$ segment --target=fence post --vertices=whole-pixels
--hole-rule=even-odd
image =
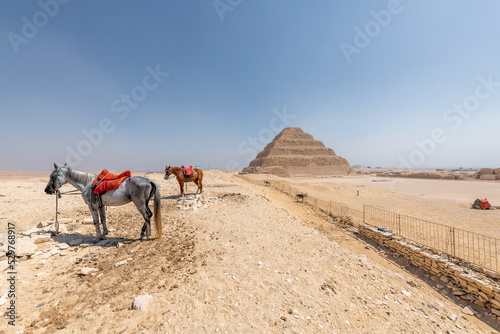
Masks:
[[[452,254],[455,258],[456,256],[456,244],[455,231],[455,227],[452,227],[453,238],[452,239]]]
[[[398,235],[401,236],[401,219],[400,214],[397,215],[398,223]]]

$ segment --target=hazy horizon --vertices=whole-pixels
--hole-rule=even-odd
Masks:
[[[163,170],[165,165],[194,165],[219,169],[243,169],[286,126],[300,127],[354,165],[421,168],[496,168],[500,167],[498,125],[500,121],[500,45],[494,42],[500,29],[500,3],[492,0],[477,3],[446,0],[439,3],[404,0],[350,2],[246,1],[151,1],[145,2],[40,0],[36,2],[4,2],[0,14],[0,30],[4,36],[0,48],[2,56],[0,84],[0,169],[49,171],[53,162],[70,165],[77,170]]]

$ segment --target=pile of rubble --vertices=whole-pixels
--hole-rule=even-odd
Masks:
[[[217,197],[206,197],[203,195],[187,195],[189,196],[180,197],[177,201],[177,208],[184,211],[195,211],[195,210],[207,208],[210,203],[215,204],[219,203]]]
[[[56,227],[54,221],[42,221],[36,227],[23,229],[15,234],[15,239],[9,239],[8,234],[0,234],[0,272],[6,271],[8,262],[9,245],[13,246],[10,250],[14,247],[16,260],[21,261],[34,258],[39,258],[43,263],[47,258],[57,254],[61,256],[67,255],[64,250],[75,247],[85,248],[91,245],[99,245],[99,241],[94,237],[81,235],[78,229],[82,228],[82,224],[93,224],[92,218],[87,218],[82,221],[75,220],[68,218],[59,219],[59,234],[56,234]]]

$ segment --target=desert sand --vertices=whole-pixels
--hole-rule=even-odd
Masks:
[[[61,197],[59,210],[67,232],[37,244],[37,253],[17,263],[17,328],[11,328],[3,321],[0,332],[35,333],[369,333],[496,333],[500,327],[497,318],[476,307],[477,316],[466,315],[462,310],[467,304],[453,296],[426,274],[409,266],[406,261],[390,256],[377,246],[345,229],[327,222],[321,214],[273,189],[251,184],[227,172],[205,171],[204,196],[218,198],[195,210],[185,211],[177,208],[178,186],[175,180],[164,180],[162,174],[148,174],[161,188],[164,231],[162,240],[138,241],[143,221],[133,204],[107,209],[110,232],[105,242],[93,238],[94,226],[81,223],[91,215],[80,196],[69,195]],[[414,184],[396,181],[374,182],[368,177],[312,180],[292,179],[298,186],[353,205],[372,204],[431,218],[445,217],[466,205],[468,191],[451,190],[452,196],[437,191],[440,185]],[[0,177],[0,221],[4,230],[9,222],[16,224],[16,233],[26,233],[41,222],[54,219],[56,198],[42,193],[49,175],[10,174]],[[490,224],[486,216],[500,211],[471,213],[470,225]],[[152,295],[143,311],[131,309],[132,302],[139,295]],[[493,203],[498,197],[498,183],[490,183],[488,197]],[[6,297],[8,286],[5,278],[0,283],[0,297]],[[434,201],[444,203],[445,211],[435,210]],[[487,192],[470,194],[472,200]],[[17,234],[17,242],[30,237]],[[190,183],[188,193],[194,192],[195,187]],[[83,268],[91,268],[85,275],[81,274]],[[61,191],[73,189],[67,184]],[[360,197],[356,196],[355,189],[360,189]],[[494,231],[490,225],[485,231]],[[0,312],[5,312],[5,303]]]

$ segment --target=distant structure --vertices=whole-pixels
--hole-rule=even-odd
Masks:
[[[475,179],[488,180],[500,180],[500,168],[496,169],[487,168],[483,168],[473,175],[474,180]]]
[[[272,174],[283,177],[306,175],[310,176],[315,175],[325,176],[344,175],[349,174],[354,172],[347,160],[336,155],[332,149],[328,148],[320,141],[314,139],[312,135],[305,133],[301,128],[293,127],[287,127],[268,144],[247,167],[243,169],[242,173],[255,174]]]

